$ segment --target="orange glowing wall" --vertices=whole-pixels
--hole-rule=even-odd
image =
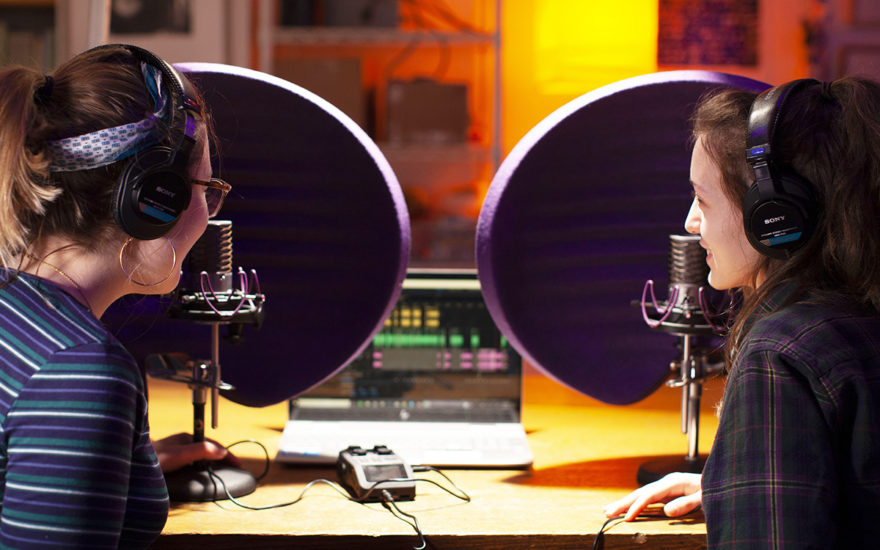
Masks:
[[[624,2],[599,2],[576,0],[512,0],[504,3],[502,13],[502,148],[505,153],[530,129],[557,108],[576,97],[601,86],[621,79],[656,71],[657,0],[628,0]]]
[[[606,84],[641,74],[670,69],[705,69],[735,73],[772,83],[776,83],[807,75],[809,69],[803,33],[803,20],[809,16],[810,3],[803,0],[772,0],[759,2],[758,38],[758,62],[757,66],[709,67],[657,67],[658,0],[626,0],[614,2],[590,0],[504,0],[502,10],[502,150],[505,155],[530,129],[560,106],[581,95]]]

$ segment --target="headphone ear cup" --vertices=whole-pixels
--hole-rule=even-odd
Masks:
[[[743,201],[743,218],[745,233],[751,245],[760,253],[773,258],[784,259],[807,242],[815,229],[814,201],[809,182],[794,173],[783,173],[773,175],[773,185],[763,186],[758,181],[748,189]]]
[[[163,146],[155,146],[135,155],[126,165],[120,175],[114,192],[113,205],[113,215],[116,222],[122,230],[132,237],[141,240],[151,240],[167,234],[174,226],[188,206],[191,198],[191,186],[181,167],[168,163],[169,157],[173,157],[173,149]]]

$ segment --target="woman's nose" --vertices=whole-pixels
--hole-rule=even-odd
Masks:
[[[687,232],[693,234],[700,234],[700,220],[701,222],[700,214],[696,199],[695,198],[687,214],[684,226]]]

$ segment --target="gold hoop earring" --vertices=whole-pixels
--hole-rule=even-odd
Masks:
[[[171,267],[165,277],[156,282],[146,283],[139,281],[132,275],[140,268],[140,264],[135,267],[130,273],[125,267],[124,257],[128,246],[134,239],[130,236],[122,246],[119,253],[119,264],[121,269],[128,279],[130,281],[136,285],[142,287],[154,287],[163,283],[167,280],[175,273],[177,265],[177,255],[173,242],[170,238],[165,237],[166,241],[171,245],[172,261]]]

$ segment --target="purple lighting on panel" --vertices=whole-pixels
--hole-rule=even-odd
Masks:
[[[520,355],[539,370],[563,384],[606,403],[629,404],[649,396],[669,375],[669,360],[675,357],[674,343],[668,335],[650,331],[631,302],[637,300],[647,279],[663,277],[667,260],[668,235],[682,232],[683,220],[692,200],[689,193],[690,130],[688,121],[699,98],[713,88],[730,87],[759,92],[768,85],[748,78],[711,71],[666,71],[623,80],[594,90],[564,105],[530,130],[514,147],[497,170],[484,201],[477,225],[476,259],[483,298],[495,324]]]

